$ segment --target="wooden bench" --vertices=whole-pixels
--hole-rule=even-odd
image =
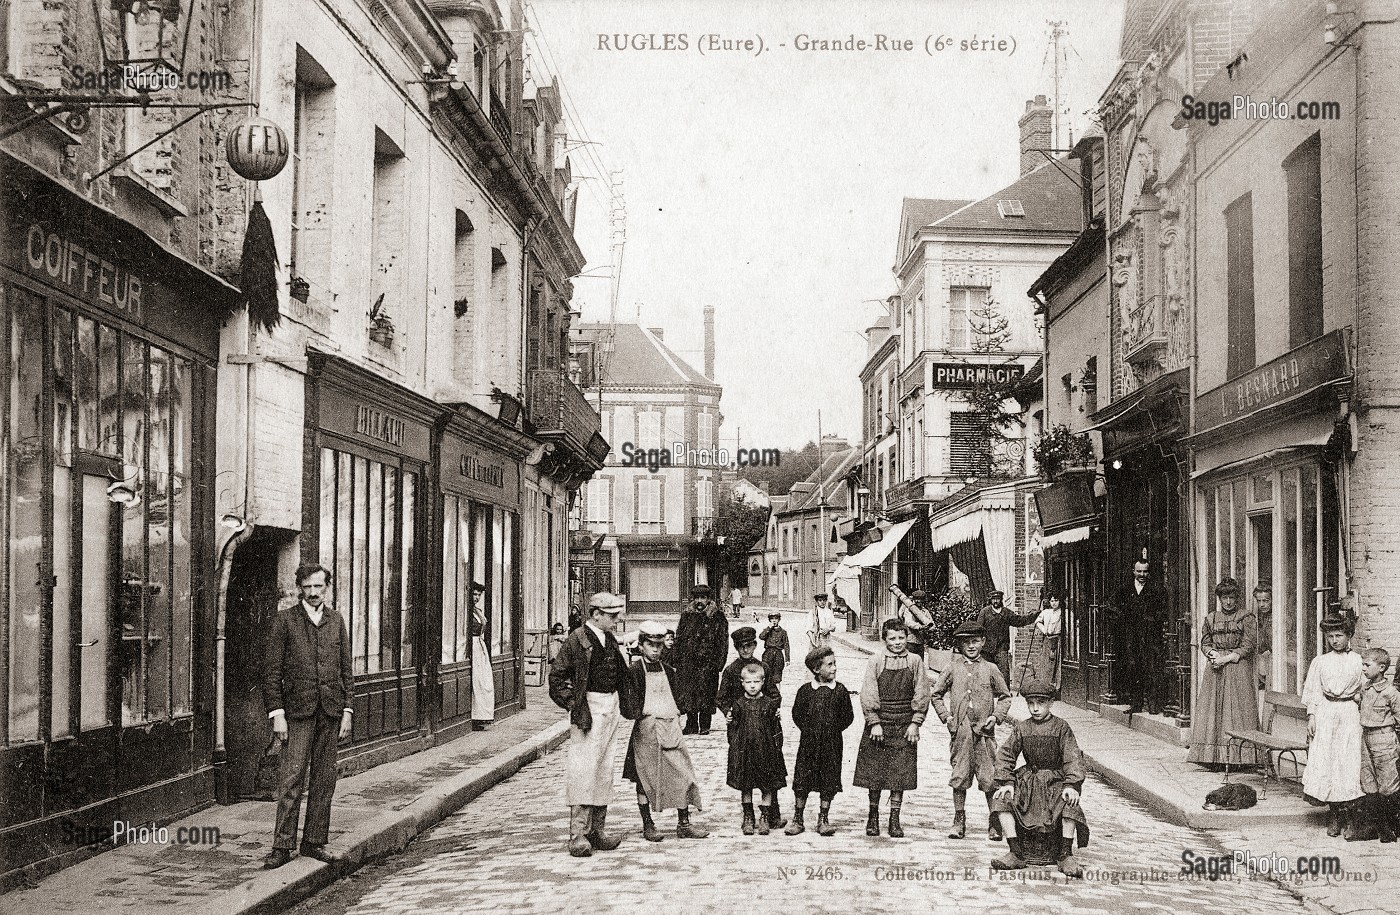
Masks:
[[[1296,754],[1308,750],[1306,731],[1307,709],[1299,696],[1266,690],[1264,701],[1265,716],[1260,730],[1239,731],[1227,730],[1225,781],[1229,781],[1232,753],[1232,748],[1237,748],[1236,763],[1241,765],[1243,750],[1248,747],[1253,750],[1256,766],[1260,750],[1264,752],[1264,785],[1260,797],[1266,797],[1270,774],[1282,783],[1283,777],[1278,769],[1285,754],[1292,761],[1295,777],[1299,774],[1299,765]],[[1274,733],[1273,724],[1277,715],[1303,722],[1302,736],[1294,737]],[[1273,754],[1278,754],[1276,763]]]

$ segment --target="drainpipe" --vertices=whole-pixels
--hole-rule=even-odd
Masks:
[[[244,527],[230,536],[220,551],[217,567],[219,577],[215,634],[215,745],[213,753],[213,761],[216,801],[221,804],[232,804],[234,800],[230,795],[227,780],[227,754],[225,740],[226,711],[225,692],[225,665],[227,593],[231,574],[232,557],[237,548],[251,536],[255,525],[245,522]]]

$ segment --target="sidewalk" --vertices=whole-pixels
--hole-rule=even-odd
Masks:
[[[453,741],[337,781],[328,850],[340,859],[335,866],[300,856],[278,870],[262,871],[261,858],[270,850],[276,803],[249,801],[227,806],[212,806],[167,826],[173,837],[178,827],[218,827],[220,839],[218,846],[123,845],[44,878],[35,889],[16,890],[4,896],[0,908],[8,915],[86,915],[99,910],[106,915],[138,915],[179,905],[180,911],[221,915],[281,911],[367,863],[403,848],[416,836],[528,764],[561,744],[567,737],[567,722],[542,688],[526,688],[526,710],[503,719],[482,732],[470,732]]]

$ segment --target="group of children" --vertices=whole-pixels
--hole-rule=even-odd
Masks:
[[[998,750],[994,727],[1006,719],[1011,694],[997,665],[981,658],[984,635],[977,623],[966,623],[955,633],[955,662],[931,684],[923,659],[907,650],[908,630],[902,620],[892,619],[882,625],[883,652],[869,661],[859,696],[864,725],[852,784],[870,793],[866,835],[879,836],[881,793],[889,792],[888,836],[904,837],[900,816],[904,793],[917,787],[917,745],[930,705],[949,731],[955,816],[950,838],[963,839],[966,831],[965,798],[974,778],[988,799],[990,840],[1006,839],[1010,853],[992,862],[994,868],[1006,870],[1056,862],[1066,876],[1083,876],[1073,848],[1087,844],[1088,827],[1078,799],[1086,773],[1070,725],[1050,713],[1054,688],[1038,680],[1022,686],[1031,718],[1017,723]],[[836,658],[830,646],[815,647],[804,660],[813,679],[799,688],[790,715],[800,734],[792,780],[796,806],[790,823],[781,816],[776,793],[788,783],[778,687],[789,650],[776,613],[764,635],[768,648],[762,661],[754,657],[758,641],[754,628],[742,627],[731,635],[738,657],[724,669],[716,701],[728,724],[727,786],[740,792],[743,835],[766,835],[777,828],[792,836],[805,832],[805,811],[812,792],[821,798],[816,833],[827,837],[836,831],[829,821],[830,804],[842,788],[843,732],[855,722],[851,693],[836,678]],[[658,842],[662,837],[653,825],[652,810],[678,809],[678,835],[684,838],[706,834],[689,823],[689,806],[700,806],[699,789],[676,722],[671,670],[661,659],[667,633],[663,625],[649,621],[639,628],[642,659],[631,667],[632,688],[640,703],[623,776],[636,782],[646,839]]]

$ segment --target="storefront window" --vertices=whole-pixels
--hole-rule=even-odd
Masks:
[[[43,471],[42,418],[42,360],[32,357],[43,352],[43,300],[13,286],[7,296],[11,313],[8,465],[10,527],[8,539],[9,603],[9,742],[14,743],[39,740],[40,658],[40,622],[44,603],[40,580],[43,558],[42,475]]]
[[[320,543],[322,564],[333,570],[333,600],[350,628],[354,673],[366,674],[395,669],[396,664],[412,664],[409,594],[413,544],[411,535],[416,515],[414,473],[401,473],[399,467],[332,449],[322,449]]]
[[[471,595],[472,571],[470,551],[471,533],[468,501],[453,495],[444,495],[444,530],[443,604],[441,636],[441,663],[448,664],[470,660],[469,628],[471,616]]]

